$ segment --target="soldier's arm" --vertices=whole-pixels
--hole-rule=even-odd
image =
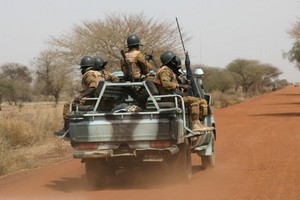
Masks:
[[[112,75],[112,73],[111,73],[107,70],[104,71],[105,75],[107,75],[109,81],[115,82],[119,82],[119,78],[116,76]]]
[[[94,93],[98,84],[97,78],[95,74],[93,73],[89,73],[87,74],[83,77],[82,82],[88,86],[88,89],[82,92],[81,93],[80,95],[75,98],[75,102],[79,102],[79,100],[85,97],[90,96]]]
[[[78,102],[81,101],[79,100],[85,97],[90,96],[95,92],[96,88],[88,88],[88,89],[81,93],[79,96],[75,97],[75,100],[73,101]]]
[[[149,73],[151,69],[152,70],[153,69],[153,65],[149,63],[146,59],[145,55],[141,52],[137,55],[137,61],[141,67],[142,73],[143,74],[145,75]]]
[[[176,90],[178,84],[176,82],[172,81],[172,78],[167,71],[162,71],[160,74],[160,78],[162,86],[166,89],[169,90]]]

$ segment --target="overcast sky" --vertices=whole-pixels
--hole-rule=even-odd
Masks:
[[[192,64],[202,64],[214,67],[224,67],[232,61],[238,58],[259,60],[263,63],[267,63],[279,68],[284,73],[279,77],[291,82],[300,81],[300,72],[293,64],[282,58],[282,53],[290,49],[293,42],[287,32],[300,17],[300,0],[181,0],[119,0],[4,0],[0,0],[0,65],[9,62],[16,62],[28,66],[31,60],[47,47],[46,41],[52,36],[59,36],[64,33],[71,32],[73,26],[87,20],[104,19],[105,15],[116,13],[138,13],[142,12],[148,17],[166,19],[176,24],[175,17],[177,17],[181,27],[193,39],[185,46],[190,55]]]

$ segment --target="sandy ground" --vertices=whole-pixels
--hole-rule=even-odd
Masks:
[[[86,182],[84,166],[80,161],[72,159],[72,155],[64,161],[38,169],[20,173],[0,179],[0,199],[24,199],[28,200],[41,199],[70,199],[74,200],[81,199],[86,200],[101,199],[122,200],[145,199],[176,199],[235,200],[295,200],[300,199],[300,93],[300,87],[289,87],[258,97],[247,102],[223,109],[214,110],[217,127],[216,156],[216,166],[212,169],[204,170],[201,166],[201,159],[193,154],[193,179],[187,183],[174,182],[161,178],[159,171],[154,174],[143,172],[127,172],[119,175],[111,180],[107,186],[95,189],[88,186]]]

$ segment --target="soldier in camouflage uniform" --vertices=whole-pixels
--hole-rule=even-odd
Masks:
[[[200,114],[199,116],[201,120],[205,120],[204,119],[208,114],[208,105],[206,100],[204,99],[198,98],[199,108],[200,108],[199,113]],[[182,73],[177,73],[180,75],[177,75],[177,80],[179,84],[190,84],[190,82],[191,81],[187,80],[186,74]],[[182,65],[181,60],[178,56],[176,56],[176,60],[177,66],[178,69],[182,69]]]
[[[148,57],[143,53],[139,50],[140,45],[140,40],[138,36],[134,35],[129,35],[127,38],[127,42],[128,50],[125,54],[126,59],[127,59],[131,66],[133,79],[135,81],[140,81],[144,80],[148,76],[147,75],[153,68],[152,63],[151,65],[148,61]],[[124,73],[125,77],[129,75],[129,74],[125,60],[121,60],[121,66],[122,70]]]
[[[125,59],[129,62],[132,72],[132,77],[130,77],[129,76],[129,70],[126,62],[123,58],[121,61],[121,67],[124,74],[124,77],[129,77],[129,78],[131,80],[135,82],[143,81],[148,79],[149,80],[153,80],[153,76],[148,76],[148,73],[153,69],[153,65],[148,61],[153,57],[151,55],[147,55],[139,50],[140,45],[140,40],[138,36],[134,35],[129,35],[127,38],[127,44],[128,50],[125,54]],[[145,88],[143,88],[136,86],[138,87],[127,88],[127,92],[131,97],[137,101],[139,107],[143,108],[141,109],[146,109],[146,102],[149,96]]]
[[[191,88],[190,84],[185,84],[179,83],[177,78],[180,74],[181,73],[177,70],[179,65],[178,60],[176,63],[176,55],[170,51],[166,51],[161,55],[160,59],[163,65],[162,66],[157,72],[156,75],[154,82],[157,84],[160,94],[172,94],[176,89],[185,90],[190,90]],[[185,106],[187,106],[189,110],[189,118],[191,122],[192,126],[192,130],[195,131],[207,130],[207,127],[201,124],[199,120],[200,116],[199,113],[199,109],[200,99],[197,98],[192,96],[183,96]]]
[[[75,108],[75,103],[80,103],[78,104],[82,105],[90,103],[80,100],[85,97],[94,97],[94,94],[99,82],[105,80],[104,76],[102,75],[101,74],[95,66],[95,58],[94,58],[90,56],[84,56],[81,60],[80,66],[82,75],[82,90],[81,90],[79,95],[74,99],[73,104],[73,111]],[[69,122],[68,118],[70,103],[65,103],[63,108],[63,112],[64,126],[60,131],[54,133],[57,135],[63,135],[68,131],[69,127]]]

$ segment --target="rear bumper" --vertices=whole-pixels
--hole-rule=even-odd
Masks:
[[[153,155],[157,154],[158,155],[168,154],[169,155],[173,155],[179,152],[177,145],[172,145],[172,146],[168,148],[156,149],[158,148],[140,149],[135,149],[131,151],[120,153],[118,152],[117,154],[113,149],[109,149],[90,151],[82,151],[74,150],[73,157],[74,158],[81,158],[79,159],[86,158],[104,158],[123,157],[137,157],[141,155],[149,155],[149,154]]]

